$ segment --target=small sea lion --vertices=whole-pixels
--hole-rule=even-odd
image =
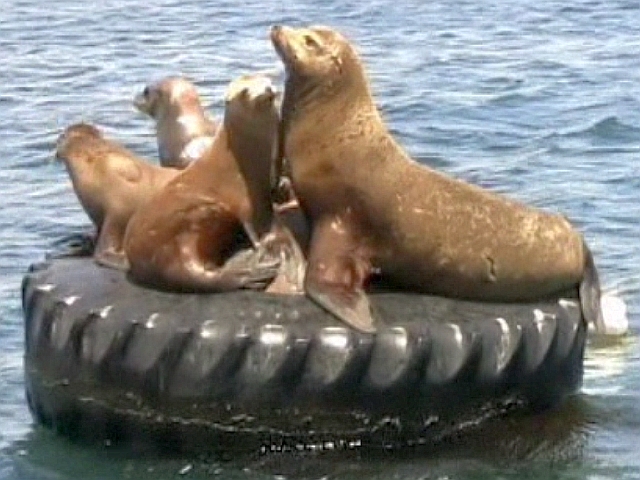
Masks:
[[[160,161],[163,166],[173,167],[182,169],[192,162],[203,157],[212,144],[218,124],[208,116],[202,106],[195,86],[184,77],[168,77],[148,86],[133,99],[135,107],[155,120]],[[309,233],[303,214],[300,210],[288,177],[288,170],[281,167],[286,163],[283,159],[279,159],[279,163],[274,165],[272,181],[275,187],[273,200],[275,209],[283,223],[287,225],[302,248],[307,248]],[[273,72],[265,72],[264,76],[271,76]]]
[[[290,163],[293,187],[311,224],[311,238],[304,288],[307,295],[338,318],[357,329],[367,332],[376,331],[365,287],[374,276],[400,289],[472,300],[511,302],[532,300],[579,288],[585,317],[597,323],[601,318],[597,275],[591,254],[582,237],[563,216],[546,213],[435,171],[412,160],[390,133],[373,100],[365,70],[354,48],[343,35],[327,27],[297,28],[273,26],[270,33],[272,42],[286,69],[286,75],[282,112],[283,155]]]
[[[195,85],[183,77],[167,77],[155,83],[146,86],[142,92],[136,95],[133,102],[135,107],[155,120],[160,163],[166,167],[183,168],[202,157],[211,146],[217,129],[219,125],[207,113],[203,107]]]
[[[224,116],[211,147],[201,159],[180,172],[165,188],[133,216],[126,232],[125,248],[130,264],[130,275],[136,281],[167,290],[194,292],[211,292],[245,288],[261,289],[269,285],[277,274],[299,276],[301,285],[300,263],[288,263],[300,260],[301,254],[295,245],[287,244],[288,232],[275,224],[271,196],[271,172],[278,149],[279,127],[279,114],[275,104],[276,91],[267,77],[255,75],[242,77],[230,83],[226,94]],[[238,236],[244,236],[249,242],[244,249],[237,241]],[[277,292],[287,290],[278,282]]]
[[[58,137],[55,157],[64,163],[72,181],[73,187],[83,208],[90,218],[96,229],[95,249],[93,253],[94,258],[100,265],[126,269],[127,264],[123,249],[123,240],[127,225],[135,210],[145,203],[159,190],[177,175],[178,171],[157,166],[145,161],[126,148],[111,140],[104,137],[102,133],[96,126],[85,123],[78,123],[70,126]]]

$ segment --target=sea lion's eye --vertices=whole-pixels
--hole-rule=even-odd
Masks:
[[[143,92],[143,96],[146,98],[148,98],[150,93],[150,90],[148,86],[144,88]]]
[[[316,48],[316,50],[319,46],[318,42],[310,35],[309,36],[308,34],[304,36],[305,45],[310,48]]]

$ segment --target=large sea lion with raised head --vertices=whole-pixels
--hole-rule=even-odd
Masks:
[[[285,65],[286,75],[282,112],[282,150],[290,165],[293,187],[311,224],[311,239],[304,288],[310,298],[343,321],[361,331],[376,331],[365,288],[373,275],[400,289],[465,299],[502,302],[528,301],[579,288],[585,317],[602,325],[599,301],[599,285],[592,256],[582,237],[563,216],[546,213],[435,171],[411,159],[390,133],[374,102],[364,67],[355,49],[343,35],[327,27],[297,28],[273,26],[270,33],[275,50]]]
[[[297,246],[289,241],[292,235],[275,223],[271,197],[271,170],[278,150],[279,114],[275,104],[276,91],[267,77],[254,74],[232,81],[226,93],[224,117],[211,146],[204,157],[184,170],[157,195],[134,215],[126,232],[125,249],[129,260],[131,277],[139,282],[168,290],[191,292],[216,292],[242,288],[262,289],[269,285],[277,274],[291,277],[301,285],[304,269],[304,260]],[[288,293],[288,287],[276,281],[276,291]],[[239,235],[247,240],[245,246],[237,244]]]
[[[78,123],[70,126],[58,137],[55,156],[64,163],[71,179],[74,190],[83,208],[90,218],[96,229],[95,249],[93,255],[97,263],[105,266],[127,269],[127,263],[123,248],[124,234],[129,221],[135,210],[145,203],[158,191],[178,174],[177,170],[163,168],[152,164],[138,157],[128,149],[112,140],[106,138],[96,126],[85,123]]]
[[[202,157],[211,146],[218,126],[217,122],[210,117],[204,108],[195,85],[183,77],[171,76],[145,86],[143,90],[134,97],[133,103],[136,108],[150,117],[155,121],[160,164],[166,167],[183,168]]]

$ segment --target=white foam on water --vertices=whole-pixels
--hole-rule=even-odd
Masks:
[[[616,291],[602,293],[601,301],[601,305],[605,327],[604,335],[618,336],[627,334],[629,329],[629,320],[627,314],[627,305]],[[589,325],[591,332],[594,335],[593,325]]]
[[[584,366],[584,382],[582,390],[586,395],[603,396],[619,396],[625,392],[625,384],[623,379],[629,366],[633,364],[631,358],[637,348],[637,337],[630,332],[629,325],[628,308],[618,289],[612,288],[603,291],[601,301],[605,332],[595,332],[593,325],[589,325],[590,337],[585,353]]]

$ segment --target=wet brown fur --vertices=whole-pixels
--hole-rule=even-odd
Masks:
[[[249,101],[247,90],[242,88],[243,82],[248,85],[252,82],[251,77],[241,79],[231,84],[223,121],[215,136],[213,146],[202,159],[186,168],[157,196],[134,216],[126,234],[125,247],[131,266],[130,275],[137,281],[170,290],[187,291],[221,291],[239,288],[264,288],[274,277],[278,253],[264,247],[263,241],[273,232],[273,211],[271,201],[270,171],[277,147],[279,117],[273,101],[274,95],[268,94]],[[232,261],[231,256],[238,251],[237,239],[239,234],[245,234],[249,241],[248,248],[250,253],[242,252],[240,261]]]
[[[64,163],[68,171],[75,191],[83,208],[96,227],[97,237],[94,257],[100,264],[120,268],[126,268],[126,260],[123,249],[123,241],[126,228],[134,212],[177,175],[176,170],[163,168],[152,164],[138,157],[131,151],[111,140],[105,138],[97,127],[84,123],[70,125],[59,137],[56,150],[56,157]]]
[[[312,235],[305,289],[325,307],[344,320],[366,331],[374,330],[370,319],[346,318],[345,305],[359,316],[369,315],[368,303],[364,300],[362,289],[374,273],[398,288],[467,299],[498,301],[519,301],[536,299],[577,286],[584,274],[585,254],[582,237],[563,216],[547,213],[442,174],[412,160],[389,132],[374,102],[363,65],[355,50],[341,34],[325,27],[302,29],[274,27],[271,33],[273,43],[287,70],[283,109],[283,153],[290,163],[294,189],[311,224]]]
[[[219,124],[209,116],[202,105],[201,99],[195,86],[187,79],[180,77],[166,77],[155,83],[146,86],[143,91],[134,98],[134,106],[139,110],[155,120],[157,140],[160,162],[163,166],[182,169],[192,162],[198,160],[200,156],[195,157],[185,155],[184,149],[192,140],[206,137],[213,139]],[[180,119],[188,119],[187,123],[181,123]]]

